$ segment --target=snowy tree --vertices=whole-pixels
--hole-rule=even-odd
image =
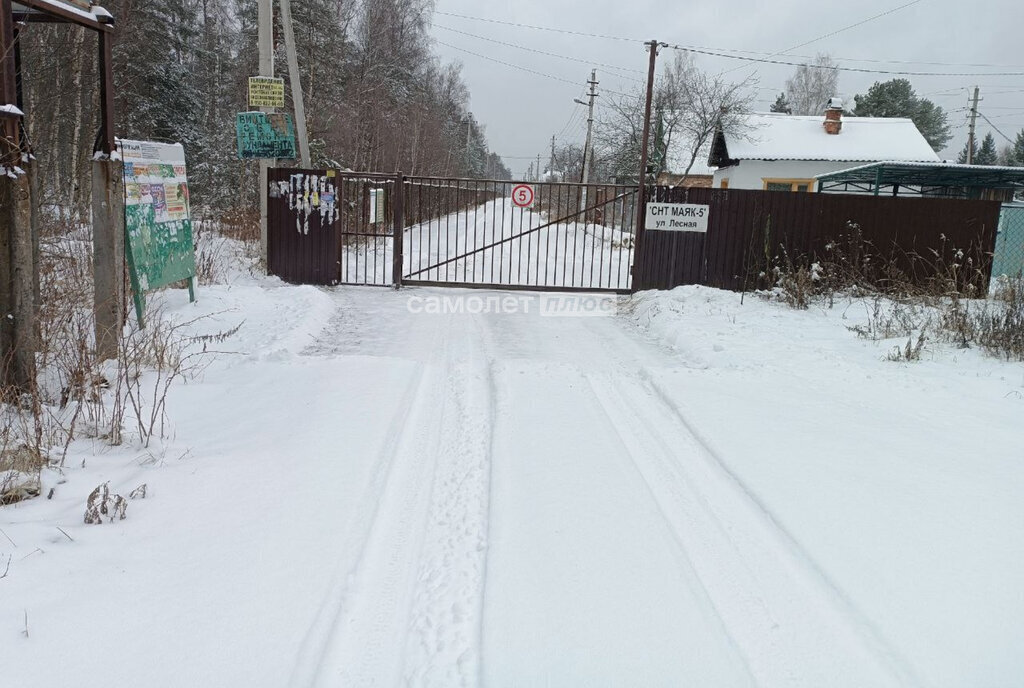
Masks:
[[[1024,166],[1024,128],[1016,136],[1013,146],[1007,152],[1005,164],[1012,166]]]
[[[1008,144],[1000,147],[998,158],[998,165],[1003,166],[1017,166],[1014,159],[1014,147]]]
[[[661,119],[652,121],[649,159],[655,162],[657,150],[663,150],[668,154],[678,151],[686,169],[671,171],[684,175],[688,174],[700,152],[718,129],[739,132],[745,125],[745,115],[749,113],[753,99],[750,79],[735,83],[700,70],[688,54],[677,53],[657,85],[654,100],[655,110],[661,112]],[[644,93],[638,88],[630,94],[608,100],[595,131],[595,160],[604,163],[616,177],[637,178],[643,127]]]
[[[791,114],[802,115],[815,115],[822,114],[830,99],[838,95],[839,72],[836,63],[826,54],[819,53],[811,64],[798,66],[794,75],[786,83],[786,98],[791,108]]]
[[[428,30],[433,10],[432,0],[292,0],[295,37],[313,164],[377,171],[463,176],[504,176],[509,171],[489,150],[484,130],[469,110],[469,92],[456,65],[442,63],[433,53]],[[246,79],[258,72],[257,0],[110,0],[106,5],[116,18],[114,61],[118,137],[180,141],[186,147],[194,207],[252,210],[258,197],[255,162],[237,160],[234,127],[235,113],[247,110]],[[31,23],[20,34],[27,129],[36,146],[41,192],[87,216],[90,202],[89,161],[99,122],[94,37],[79,27]],[[275,30],[277,75],[286,78],[287,111],[292,111],[292,94],[280,32]]]
[[[113,55],[118,132],[124,137],[178,141],[190,148],[199,141],[204,95],[200,92],[196,77],[196,68],[202,56],[195,12],[189,0],[167,0],[158,4],[139,0],[126,0],[115,4],[112,10],[120,10]]]
[[[899,117],[910,118],[934,150],[940,151],[952,137],[944,110],[929,100],[917,96],[908,80],[904,79],[895,79],[885,82],[877,82],[863,95],[854,96],[855,106],[853,113],[855,116],[878,117]]]
[[[980,147],[974,159],[974,164],[981,165],[996,165],[998,161],[998,157],[994,137],[990,131],[983,139]]]
[[[969,160],[972,161],[972,164],[976,163],[978,152],[978,147],[977,140],[973,140],[968,139],[958,155],[957,162],[960,164],[967,164]],[[969,150],[971,151],[971,156],[967,155]]]
[[[771,112],[776,113],[793,114],[793,109],[787,98],[785,93],[780,93],[775,102],[770,107]]]

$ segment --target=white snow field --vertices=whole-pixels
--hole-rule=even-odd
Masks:
[[[615,317],[541,316],[539,296],[456,290],[295,287],[270,279],[238,279],[232,285],[202,288],[194,306],[180,292],[164,292],[171,313],[209,334],[242,325],[199,379],[174,387],[169,403],[173,433],[152,449],[76,441],[63,474],[43,476],[55,494],[0,509],[0,602],[0,675],[4,686],[429,686],[970,687],[1019,685],[1024,672],[1024,366],[934,344],[916,364],[884,361],[892,342],[859,341],[847,328],[865,318],[864,303],[800,312],[747,296],[694,287],[618,299]],[[95,485],[107,480],[121,495],[146,482],[149,496],[131,502],[124,522],[84,526],[84,500]],[[478,312],[485,299],[497,296],[506,312]]]

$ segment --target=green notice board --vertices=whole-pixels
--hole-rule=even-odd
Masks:
[[[183,280],[188,280],[190,300],[194,300],[195,257],[184,149],[182,145],[142,141],[119,140],[119,146],[124,166],[126,253],[137,316],[142,324],[146,292]]]
[[[291,116],[287,114],[271,114],[255,111],[236,114],[236,138],[239,159],[271,158],[294,159],[296,155],[295,131]]]

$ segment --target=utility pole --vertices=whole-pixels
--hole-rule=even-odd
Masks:
[[[467,117],[467,133],[465,151],[465,172],[468,177],[470,174],[470,145],[471,135],[472,119]]]
[[[538,154],[536,160],[536,165],[534,169],[535,175],[535,180],[541,180],[540,163],[540,154]]]
[[[304,100],[297,61],[295,42],[291,11],[291,0],[280,0],[281,17],[286,49],[287,62],[295,112],[295,122],[298,139],[300,158],[302,166],[307,169],[311,167],[308,137],[304,107]]]
[[[582,194],[582,201],[581,205],[585,209],[587,205],[587,185],[589,181],[589,175],[592,162],[592,131],[593,121],[594,101],[597,96],[596,87],[599,83],[596,79],[596,70],[592,70],[589,82],[590,89],[588,93],[588,108],[587,131],[584,149],[583,167],[581,181],[583,185]],[[578,99],[574,99],[574,103],[585,104],[584,102]]]
[[[638,177],[638,189],[635,213],[636,226],[634,243],[634,269],[644,255],[641,252],[645,221],[646,172],[648,157],[648,146],[656,61],[659,43],[656,39],[645,43],[649,51],[649,63],[642,134],[640,166]],[[639,274],[633,269],[632,289],[637,290]]]
[[[979,91],[979,87],[975,86],[973,92],[973,96],[971,100],[970,113],[969,133],[967,151],[967,164],[973,164],[975,143],[976,118],[978,113]]]
[[[259,75],[270,77],[274,76],[273,43],[273,7],[272,0],[258,0],[258,35]],[[267,199],[268,171],[270,167],[274,166],[276,161],[260,158],[259,164],[260,233],[261,243],[261,255],[264,265],[267,265],[268,232],[267,227]],[[273,112],[273,108],[260,108],[265,112]]]
[[[553,175],[555,166],[555,137],[556,136],[552,135],[551,140],[551,154],[549,168],[549,174]]]

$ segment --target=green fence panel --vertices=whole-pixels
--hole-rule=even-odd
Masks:
[[[992,277],[997,278],[1001,276],[1020,277],[1024,272],[1024,204],[1006,204],[1001,211],[998,232],[994,252],[992,272]]]

